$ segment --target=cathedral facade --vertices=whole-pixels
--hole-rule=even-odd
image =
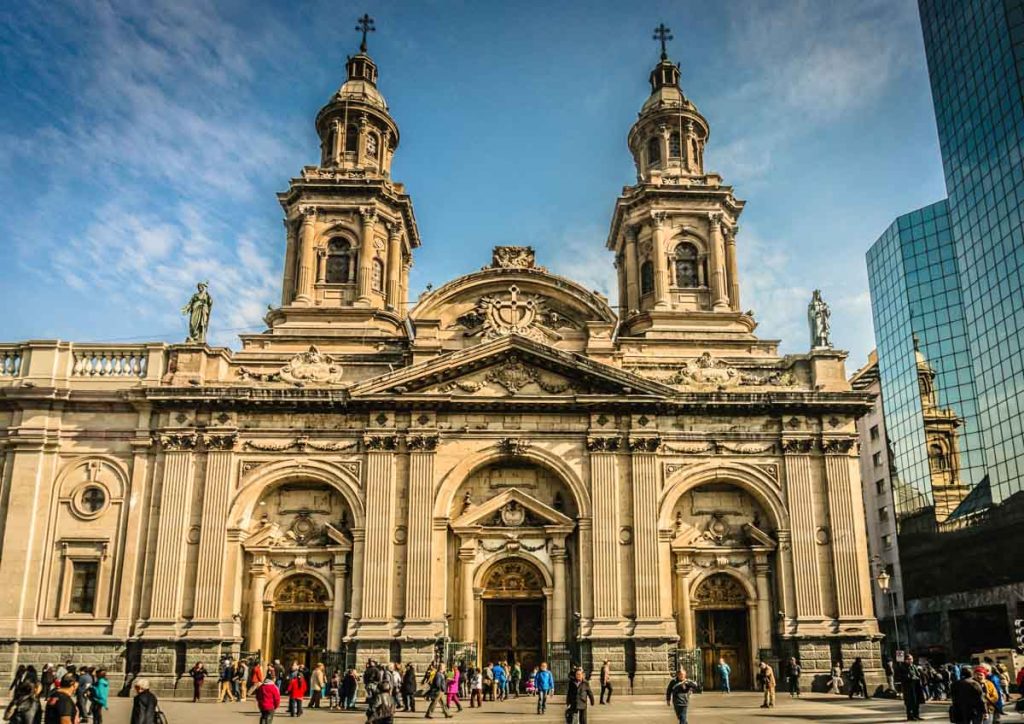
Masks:
[[[651,93],[627,136],[638,177],[615,202],[607,242],[619,275],[617,310],[601,295],[541,267],[531,247],[495,247],[489,265],[409,300],[409,268],[421,244],[410,194],[390,174],[400,132],[378,87],[377,66],[364,48],[347,62],[347,79],[315,118],[321,155],[279,195],[285,228],[282,298],[266,316],[266,332],[242,336],[238,352],[205,344],[87,344],[40,340],[0,345],[0,581],[0,669],[69,658],[146,676],[166,687],[195,660],[258,651],[264,658],[312,662],[336,655],[425,663],[442,650],[482,660],[610,662],[631,677],[636,692],[662,690],[671,667],[683,661],[708,677],[720,656],[732,663],[735,686],[752,686],[756,661],[798,656],[808,680],[861,656],[870,675],[880,670],[854,424],[872,400],[847,384],[843,353],[824,346],[782,358],[740,304],[738,221],[744,205],[720,176],[703,168],[710,125],[680,89],[678,67],[663,55],[650,74]]]

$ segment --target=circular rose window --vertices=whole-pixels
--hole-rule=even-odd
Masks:
[[[76,513],[82,518],[94,518],[100,515],[107,507],[109,500],[107,492],[101,485],[89,484],[79,489],[73,497],[72,503]]]

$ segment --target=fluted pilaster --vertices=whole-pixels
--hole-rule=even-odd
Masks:
[[[234,435],[209,436],[210,440],[217,440],[217,444],[228,446],[227,450],[212,450],[208,453],[203,494],[203,506],[196,585],[195,618],[199,620],[215,620],[221,618],[221,598],[224,587],[223,573],[226,556],[226,541],[224,533],[232,490],[232,464],[233,453],[229,450],[234,443]]]
[[[187,536],[193,488],[195,435],[179,437],[179,441],[185,441],[186,449],[173,449],[165,451],[163,467],[163,482],[160,499],[160,514],[157,533],[156,554],[153,571],[150,619],[157,622],[173,622],[179,618],[184,577],[182,573],[185,567]]]
[[[418,435],[409,437],[410,454],[409,459],[409,493],[408,554],[405,615],[407,621],[427,621],[430,617],[430,587],[432,531],[432,514],[435,448],[437,443],[437,437],[433,435]]]
[[[793,564],[796,599],[796,613],[799,618],[819,618],[823,615],[820,585],[821,572],[818,563],[815,537],[816,524],[814,512],[816,496],[810,455],[797,453],[810,451],[810,440],[793,441],[793,451],[785,456],[788,506],[791,515]]]

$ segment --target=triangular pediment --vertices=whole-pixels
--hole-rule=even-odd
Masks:
[[[361,382],[351,388],[352,397],[382,394],[418,394],[487,397],[504,397],[604,395],[654,397],[674,396],[677,391],[659,382],[648,380],[616,367],[598,362],[579,354],[571,353],[516,335],[509,335],[468,349],[445,354],[413,366]]]
[[[473,527],[547,527],[552,526],[573,528],[574,524],[573,520],[544,503],[516,488],[509,488],[479,505],[469,505],[451,524],[453,529],[461,529]]]

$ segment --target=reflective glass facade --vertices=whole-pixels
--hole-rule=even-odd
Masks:
[[[1024,0],[920,0],[919,5],[947,186],[949,222],[955,244],[965,326],[973,361],[982,447],[993,503],[1000,503],[1024,489],[1024,426],[1021,421],[1024,380],[1024,231],[1020,212],[1024,201],[1024,99],[1021,82],[1024,72]]]
[[[885,415],[885,425],[894,466],[893,494],[900,525],[924,515],[926,524],[960,519],[972,511],[981,491],[970,497],[970,492],[986,480],[969,342],[965,325],[955,244],[945,200],[897,218],[868,251],[867,261]],[[943,438],[949,449],[944,478],[942,462],[931,459],[929,452],[933,440]],[[942,478],[957,484],[937,506],[932,485]],[[922,377],[930,379],[930,391],[922,388]]]

